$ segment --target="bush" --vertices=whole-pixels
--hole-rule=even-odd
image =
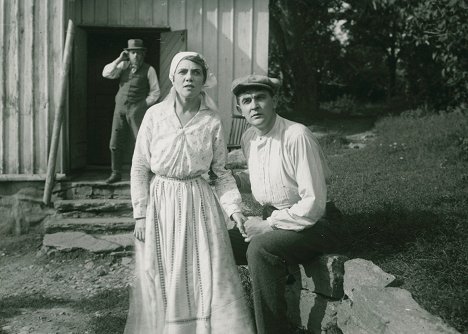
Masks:
[[[354,97],[350,95],[344,95],[333,101],[327,102],[321,104],[321,109],[322,109],[330,113],[339,115],[344,116],[348,116],[355,113],[356,109],[357,109],[357,105],[356,101]]]

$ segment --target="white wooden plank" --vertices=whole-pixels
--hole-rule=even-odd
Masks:
[[[60,84],[63,68],[63,57],[65,41],[66,29],[69,21],[64,19],[65,10],[63,0],[54,2],[55,7],[54,12],[54,26],[56,27],[54,37],[56,54],[57,60],[60,64],[60,71],[54,71],[55,80],[54,81],[54,91],[57,93],[55,97],[56,107],[58,107]],[[68,149],[69,145],[68,140],[68,122],[67,118],[68,112],[68,104],[66,103],[63,111],[64,115],[60,136],[58,153],[57,158],[57,162],[58,168],[56,169],[56,173],[65,173],[68,169]],[[56,109],[54,109],[54,118],[55,116]],[[67,95],[65,99],[69,99]]]
[[[234,53],[234,48],[233,44],[234,38],[234,0],[221,0],[219,6],[219,15],[218,46],[219,50],[218,55],[218,108],[224,112],[231,114],[234,110],[233,98],[230,89],[233,78],[234,65],[234,61],[233,57]],[[223,117],[223,123],[226,134],[230,133],[231,125],[230,116],[225,121]]]
[[[9,36],[6,51],[6,59],[8,59],[8,65],[6,69],[6,119],[6,154],[7,173],[18,174],[20,170],[19,143],[19,111],[20,105],[19,96],[19,55],[18,51],[19,35],[19,4],[18,0],[10,0],[6,6],[7,10],[7,14],[10,18],[9,25],[5,26],[8,31],[7,35]]]
[[[186,9],[186,15],[187,19],[186,26],[188,37],[187,46],[188,50],[203,53],[203,4],[203,0],[191,0],[187,2]]]
[[[120,25],[121,23],[121,0],[109,0],[108,3],[108,10],[109,12],[108,17],[108,21],[109,25]]]
[[[4,73],[5,67],[5,58],[4,54],[5,50],[5,24],[0,24],[0,174],[4,173],[5,157],[4,153],[5,139],[4,129],[5,97],[5,91],[4,93],[5,83]],[[6,22],[5,7],[5,2],[0,0],[0,22]]]
[[[175,31],[176,30],[182,30],[186,28],[186,0],[169,0],[169,25],[171,29],[171,30]]]
[[[49,106],[48,93],[49,95],[48,86],[48,43],[49,39],[48,34],[48,0],[37,2],[35,9],[35,28],[34,32],[35,46],[33,52],[35,65],[33,75],[33,80],[41,84],[36,85],[34,92],[34,99],[35,103],[34,110],[35,114],[34,131],[34,143],[35,167],[34,165],[35,172],[41,173],[45,173],[47,164],[48,144],[48,110]]]
[[[218,0],[203,0],[203,23],[202,30],[203,34],[202,45],[202,52],[206,59],[213,73],[218,77]],[[217,103],[218,99],[218,87],[209,90],[210,95]],[[224,114],[225,110],[219,110]]]
[[[108,0],[96,0],[95,3],[95,24],[100,25],[107,25],[108,21]]]
[[[22,98],[21,113],[22,120],[21,125],[20,141],[21,145],[21,156],[22,168],[21,172],[27,174],[33,174],[34,170],[34,123],[33,100],[33,94],[35,83],[32,79],[33,75],[33,49],[34,45],[33,41],[34,23],[34,1],[22,0],[23,4],[22,9],[23,13],[22,32],[23,30],[22,47],[22,56],[21,65],[22,73],[20,77]]]
[[[122,0],[121,9],[121,24],[125,26],[135,26],[136,18],[136,2],[133,0]]]
[[[138,0],[138,5],[137,9],[138,13],[138,24],[136,25],[143,27],[151,27],[153,22],[153,10],[152,12],[153,1],[151,0]]]
[[[235,19],[234,44],[235,48],[234,53],[234,76],[237,77],[251,73],[252,69],[251,61],[252,57],[252,32],[253,10],[253,5],[252,0],[246,0],[242,1],[235,1]]]
[[[254,9],[253,34],[253,53],[252,64],[253,72],[260,74],[268,74],[268,57],[269,35],[269,7],[268,0],[254,0],[255,5]]]
[[[90,25],[95,24],[95,0],[81,0],[82,2],[82,23],[84,24],[88,24]]]
[[[153,26],[156,27],[169,27],[169,12],[168,0],[153,0]]]

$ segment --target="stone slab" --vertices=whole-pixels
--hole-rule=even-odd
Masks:
[[[288,314],[289,321],[295,326],[313,333],[319,333],[330,331],[337,328],[336,311],[339,301],[332,300],[311,291],[300,289],[299,283],[287,286],[285,297],[287,302]]]
[[[92,235],[81,232],[59,232],[51,234],[44,234],[43,247],[55,249],[59,251],[70,251],[78,249],[81,249],[95,253],[112,252],[126,248],[122,243],[117,242],[117,239],[112,239],[107,240],[104,238],[96,237]]]
[[[51,217],[44,223],[45,232],[51,234],[49,233],[72,231],[98,233],[114,233],[120,231],[132,231],[134,227],[134,219],[129,217],[103,217],[81,218],[65,218],[58,216]]]
[[[364,259],[357,258],[345,262],[344,265],[344,283],[343,281],[344,293],[353,301],[353,291],[357,288],[365,286],[378,287],[386,287],[395,280],[395,276],[385,272],[379,267],[372,262]]]
[[[382,334],[456,334],[458,332],[444,323],[440,318],[432,315],[428,312],[420,307],[407,290],[389,287],[385,288],[381,287],[363,286],[355,288],[353,295],[353,300],[344,300],[337,308],[337,320],[338,326],[344,334],[361,334],[365,333]]]
[[[127,199],[75,199],[73,200],[59,200],[54,202],[54,206],[56,210],[60,213],[65,212],[89,212],[102,214],[104,212],[110,212],[114,214],[118,214],[120,212],[132,212],[132,205],[131,200]]]
[[[134,238],[133,233],[127,233],[123,234],[103,235],[95,236],[96,238],[114,243],[121,245],[122,247],[126,249],[133,248],[134,244]]]

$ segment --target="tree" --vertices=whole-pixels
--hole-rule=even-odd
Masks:
[[[319,83],[321,79],[321,74],[331,59],[337,58],[339,51],[339,41],[332,41],[333,31],[333,24],[335,17],[334,10],[341,7],[341,1],[311,0],[271,0],[270,5],[270,29],[272,40],[271,47],[272,51],[270,71],[272,75],[279,75],[283,80],[283,95],[292,106],[289,111],[308,119],[317,114],[319,106]],[[282,108],[287,108],[284,102]]]
[[[446,92],[445,100],[434,102],[441,104],[449,104],[455,105],[468,102],[468,3],[464,0],[427,0],[425,1],[419,1],[406,8],[407,20],[406,39],[412,41],[417,48],[423,49],[432,55],[433,66],[438,72],[442,87]]]

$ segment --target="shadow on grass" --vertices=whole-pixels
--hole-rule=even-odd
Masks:
[[[342,220],[338,226],[338,233],[342,241],[344,241],[343,248],[344,252],[349,252],[354,256],[364,255],[368,257],[371,254],[378,257],[383,257],[404,251],[411,246],[419,239],[430,238],[433,240],[437,234],[443,234],[450,233],[451,229],[447,222],[444,222],[444,218],[430,211],[410,211],[399,208],[384,208],[383,210],[370,213],[359,213],[352,215],[343,214]]]
[[[379,211],[369,213],[343,214],[341,221],[336,226],[337,232],[343,242],[341,252],[351,257],[362,257],[379,261],[402,253],[410,258],[427,252],[428,256],[439,250],[445,253],[447,249],[451,244],[459,242],[462,235],[468,235],[468,226],[460,223],[461,219],[454,211],[450,214],[433,210],[429,211],[417,210],[406,210],[400,207],[386,207]],[[452,254],[453,258],[458,258],[466,251],[466,247]],[[406,253],[411,248],[412,252]]]
[[[128,289],[122,288],[120,289],[106,290],[89,298],[85,298],[77,301],[67,299],[53,298],[48,297],[41,294],[24,294],[16,296],[11,296],[0,300],[0,319],[4,320],[19,315],[26,309],[40,309],[60,307],[67,307],[75,309],[76,311],[91,317],[91,319],[87,327],[95,333],[108,334],[122,333],[124,329],[128,310]]]

